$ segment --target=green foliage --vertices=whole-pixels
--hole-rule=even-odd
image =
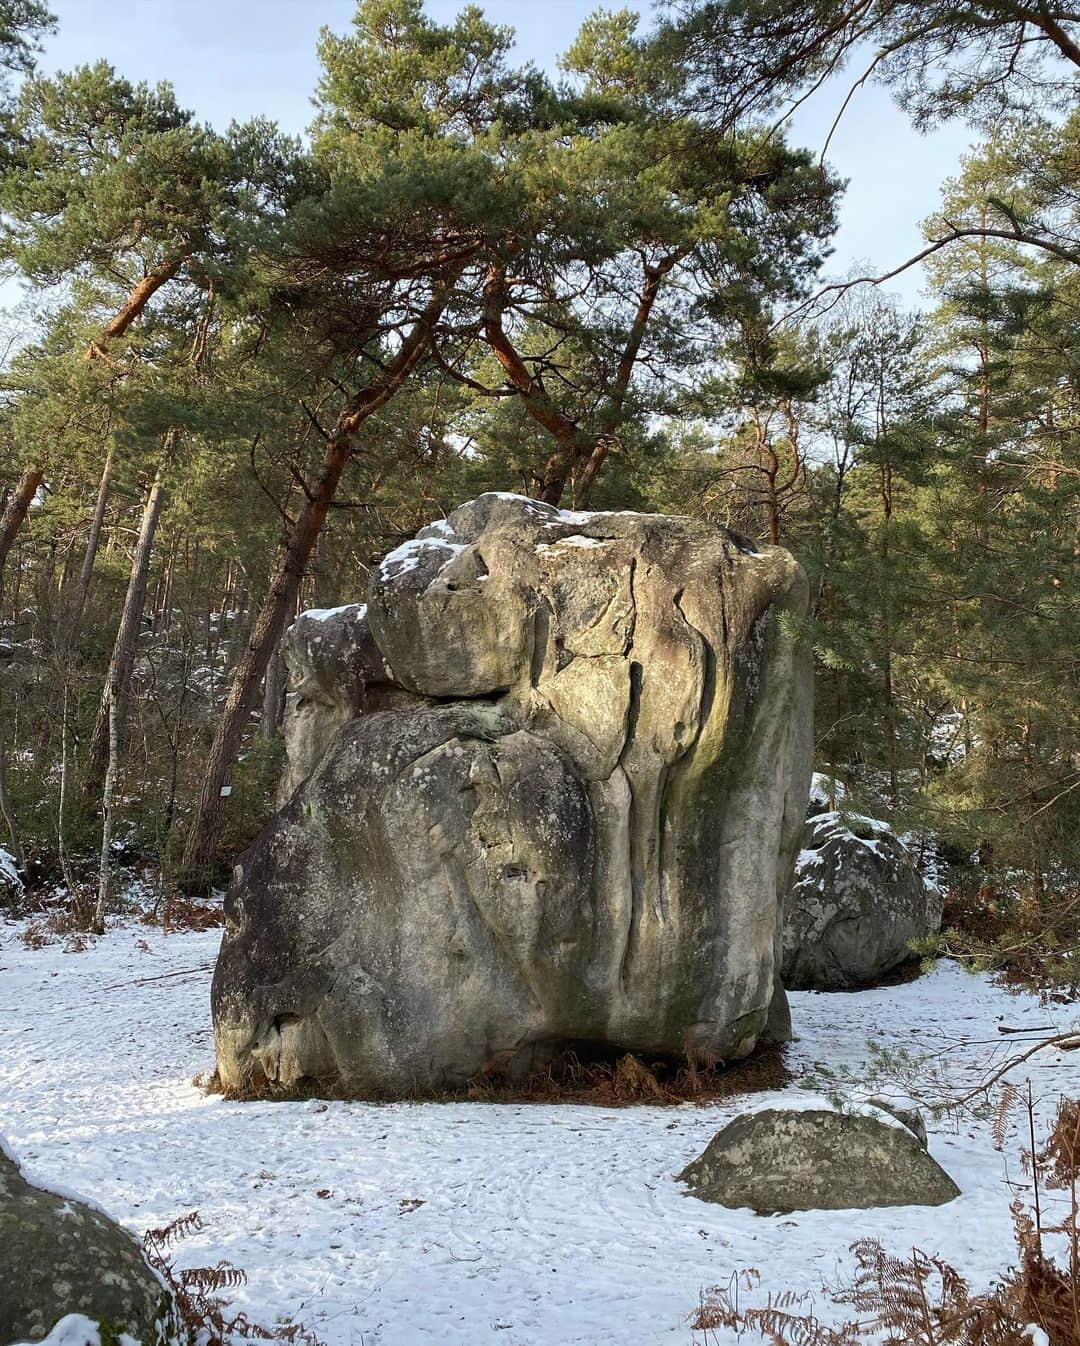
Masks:
[[[682,60],[691,72],[692,106],[706,108],[717,124],[735,125],[748,115],[778,107],[854,59],[859,77],[873,75],[890,85],[921,129],[943,118],[961,116],[988,126],[1004,113],[1070,103],[1079,55],[1076,9],[1056,0],[1032,6],[1023,0],[858,0],[841,8],[830,0],[693,0],[660,30],[659,42],[668,59]]]
[[[217,132],[180,107],[170,87],[132,84],[103,63],[47,78],[29,73],[11,107],[14,154],[0,179],[0,249],[32,285],[35,309],[0,383],[0,479],[10,487],[28,462],[44,462],[44,484],[5,566],[0,616],[13,656],[1,674],[8,781],[19,826],[48,867],[65,828],[68,853],[89,858],[99,822],[97,799],[69,791],[62,830],[55,797],[62,758],[78,781],[102,691],[147,486],[168,446],[167,499],[151,564],[122,755],[123,839],[169,863],[176,854],[234,672],[330,445],[347,436],[347,467],[299,583],[301,604],[357,600],[380,553],[465,498],[495,487],[617,508],[686,512],[793,548],[810,574],[819,760],[949,862],[955,886],[1007,892],[1015,871],[1059,894],[1080,869],[1076,544],[1080,230],[1075,201],[1078,117],[1014,112],[1037,89],[1068,95],[1068,15],[1045,5],[1037,32],[1013,5],[861,2],[848,10],[768,0],[701,3],[650,32],[631,10],[594,13],[564,56],[558,81],[513,58],[512,33],[470,6],[448,23],[432,20],[418,0],[363,0],[348,31],[321,37],[322,72],[310,142],[288,141],[265,118]],[[813,286],[837,218],[839,183],[760,120],[867,39],[891,46],[878,66],[923,120],[963,112],[995,127],[948,188],[928,236],[957,236],[932,259],[935,312],[921,319],[854,295],[798,323],[777,323],[778,310]],[[277,753],[248,724],[224,819],[229,851],[245,844],[270,806]],[[69,629],[105,457],[113,472],[84,620]],[[34,5],[0,7],[0,39],[23,70],[45,20]],[[409,338],[422,335],[417,359],[389,397],[379,383]],[[1030,40],[1004,68],[1002,52],[1021,25]],[[66,737],[49,689],[67,689]]]

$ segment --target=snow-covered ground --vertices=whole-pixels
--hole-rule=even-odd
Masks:
[[[23,947],[18,924],[0,925],[0,1128],[21,1157],[28,1177],[84,1192],[137,1233],[197,1208],[206,1229],[177,1246],[178,1265],[207,1265],[223,1257],[248,1272],[247,1286],[229,1293],[235,1305],[266,1324],[300,1319],[330,1346],[571,1346],[690,1346],[690,1321],[701,1291],[751,1266],[761,1272],[760,1295],[783,1288],[814,1293],[823,1308],[822,1284],[845,1278],[852,1238],[870,1234],[902,1254],[914,1246],[943,1255],[979,1282],[989,1282],[1011,1259],[1010,1180],[1022,1183],[1016,1127],[1003,1152],[994,1151],[987,1119],[931,1124],[930,1148],[964,1192],[950,1207],[756,1217],[688,1199],[673,1177],[740,1108],[739,1101],[678,1108],[340,1103],[230,1104],[195,1087],[193,1076],[213,1066],[207,990],[218,931],[166,935],[140,927],[118,928],[80,953]],[[1050,1010],[946,964],[912,984],[854,994],[793,994],[794,1070],[865,1073],[882,1052],[932,1053],[952,1084],[978,1079],[990,1053],[1017,1050],[1017,1036],[1000,1037],[997,1026],[1068,1029],[1077,1019],[1077,1007]],[[1025,1067],[1047,1118],[1060,1092],[1076,1092],[1076,1058],[1044,1052]],[[806,1097],[789,1089],[777,1101]]]

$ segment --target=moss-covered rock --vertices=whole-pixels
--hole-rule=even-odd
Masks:
[[[893,1114],[867,1115],[823,1108],[768,1109],[738,1117],[715,1136],[701,1156],[678,1175],[695,1198],[733,1208],[749,1208],[762,1215],[814,1209],[857,1209],[904,1205],[942,1205],[959,1196],[959,1188],[929,1154],[920,1138]]]
[[[42,1341],[61,1319],[78,1314],[97,1325],[101,1346],[116,1346],[124,1335],[146,1346],[163,1346],[178,1340],[171,1295],[147,1263],[136,1240],[108,1216],[83,1201],[32,1185],[23,1175],[12,1153],[0,1143],[0,1344]]]

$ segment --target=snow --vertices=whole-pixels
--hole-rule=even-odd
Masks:
[[[539,553],[546,553],[563,548],[592,549],[605,547],[609,540],[597,539],[575,534],[561,539],[551,544],[539,544],[535,550]]]
[[[65,1184],[54,1179],[36,1176],[31,1180],[26,1173],[24,1164],[20,1156],[4,1135],[0,1133],[0,1153],[16,1166],[24,1175],[38,1187],[64,1199],[66,1202],[75,1201],[107,1217],[111,1214],[98,1202],[83,1193],[74,1191]],[[71,1213],[70,1206],[62,1207],[62,1213],[67,1214]]]
[[[8,886],[21,892],[23,888],[22,880],[19,874],[15,858],[5,849],[0,846],[0,886]]]
[[[888,858],[888,852],[882,850],[881,842],[876,837],[890,834],[891,830],[887,822],[862,815],[834,810],[814,815],[809,821],[815,845],[800,851],[796,864],[796,874],[800,875],[806,869],[816,864],[819,858],[818,853],[829,841],[839,840],[845,843],[854,843],[864,847],[880,858]],[[875,834],[869,837],[859,835],[859,831]]]
[[[57,1322],[45,1338],[32,1346],[102,1346],[98,1324],[80,1314],[74,1313],[66,1316]],[[121,1333],[121,1340],[130,1343],[132,1339]],[[16,1343],[15,1346],[31,1346],[31,1343]]]
[[[331,1346],[690,1346],[689,1320],[702,1291],[751,1266],[760,1270],[760,1303],[771,1289],[810,1293],[823,1316],[842,1315],[820,1291],[851,1274],[850,1242],[865,1234],[903,1255],[916,1247],[947,1258],[982,1286],[1003,1272],[1013,1256],[1009,1207],[1025,1137],[1012,1125],[1002,1154],[994,1150],[989,1117],[930,1122],[930,1148],[964,1193],[948,1209],[901,1208],[763,1218],[690,1199],[673,1177],[740,1111],[763,1106],[803,1106],[850,1083],[906,1103],[910,1082],[877,1079],[882,1053],[933,1057],[917,1074],[920,1087],[968,1087],[1047,1024],[1063,1032],[1077,1017],[1076,1007],[1045,1007],[946,964],[911,984],[855,993],[791,995],[797,1042],[789,1052],[799,1087],[698,1107],[602,1108],[481,1104],[229,1103],[194,1086],[193,1077],[213,1064],[208,987],[219,931],[165,935],[145,928],[115,928],[80,953],[24,947],[19,923],[0,924],[0,1126],[20,1155],[28,1180],[66,1185],[99,1203],[137,1235],[197,1208],[206,1228],[175,1246],[178,1267],[210,1265],[223,1258],[248,1272],[247,1285],[227,1292],[232,1307],[265,1324],[301,1320]],[[1049,1049],[1026,1064],[1047,1121],[1059,1092],[1075,1091],[1075,1058]],[[1030,1030],[1002,1038],[997,1026]]]
[[[325,622],[343,615],[349,615],[354,616],[356,620],[361,620],[366,616],[367,605],[362,603],[358,604],[353,603],[331,608],[315,608],[307,609],[299,614],[297,620],[304,618],[320,622]]]
[[[386,583],[418,568],[425,553],[435,549],[446,554],[440,570],[464,549],[464,545],[439,538],[413,538],[387,553],[380,563],[378,571],[379,581]]]

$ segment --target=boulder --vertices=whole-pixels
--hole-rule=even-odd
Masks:
[[[226,1087],[292,1089],[314,1085],[359,1097],[459,1088],[482,1071],[524,1071],[568,1046],[678,1056],[690,1050],[726,1060],[747,1054],[761,1037],[787,1035],[786,1001],[778,980],[780,903],[794,864],[809,781],[810,662],[786,618],[806,611],[806,580],[789,554],[690,519],[627,513],[573,514],[525,498],[490,494],[469,503],[387,555],[370,580],[366,612],[330,622],[321,644],[309,637],[311,618],[291,635],[290,800],[241,859],[225,903],[227,924],[214,978],[213,1006],[219,1075]]]
[[[941,892],[925,883],[911,854],[885,822],[845,812],[828,810],[813,812],[806,825],[793,886],[785,906],[783,980],[787,989],[836,991],[868,986],[913,957],[910,944],[939,930],[943,906]]]
[[[164,1346],[180,1338],[171,1297],[144,1258],[138,1242],[108,1216],[83,1201],[34,1186],[26,1180],[12,1154],[0,1142],[0,1249],[3,1253],[0,1281],[0,1344],[41,1341],[65,1316],[80,1315],[99,1327],[102,1343],[116,1343],[124,1332],[143,1346]]]
[[[766,1109],[738,1117],[715,1136],[701,1156],[678,1176],[694,1197],[733,1208],[749,1208],[762,1215],[814,1209],[831,1210],[906,1205],[940,1206],[960,1195],[958,1187],[930,1155],[916,1134],[886,1111],[850,1113],[824,1107],[801,1110]]]
[[[24,885],[14,857],[5,849],[0,846],[0,907],[16,907],[24,895]]]

